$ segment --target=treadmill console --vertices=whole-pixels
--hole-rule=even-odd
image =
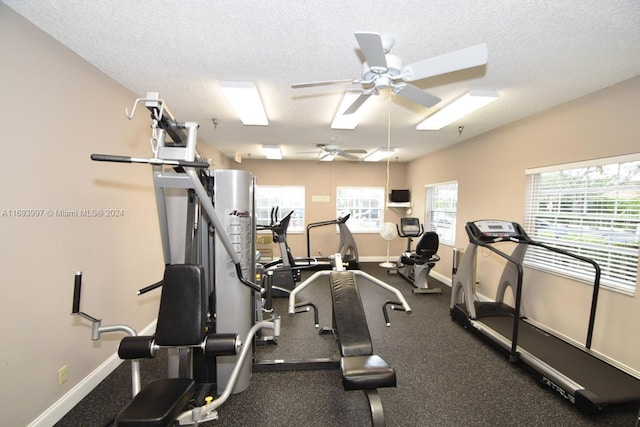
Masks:
[[[526,242],[530,240],[522,227],[518,223],[500,220],[479,220],[467,223],[465,228],[472,243],[483,245],[483,244],[504,241]]]

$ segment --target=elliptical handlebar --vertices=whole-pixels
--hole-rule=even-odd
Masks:
[[[339,224],[344,223],[350,218],[351,213],[348,213],[345,215],[337,218],[336,222]]]

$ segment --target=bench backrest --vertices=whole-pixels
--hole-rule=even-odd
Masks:
[[[201,343],[205,335],[207,302],[205,292],[204,271],[201,265],[180,264],[166,265],[163,281],[161,298],[155,337],[157,345],[170,346],[196,345]]]
[[[373,354],[372,344],[363,306],[354,274],[349,271],[335,271],[330,274],[332,300],[333,304],[333,327],[337,335],[343,357],[352,356],[365,356]]]

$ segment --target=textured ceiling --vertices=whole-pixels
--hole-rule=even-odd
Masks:
[[[285,158],[316,159],[313,154],[300,155],[295,153],[313,151],[316,144],[335,142],[346,149],[373,149],[387,146],[390,122],[390,139],[400,161],[407,161],[640,74],[640,3],[636,0],[509,0],[351,1],[325,0],[321,1],[155,0],[0,0],[140,97],[148,91],[158,91],[178,120],[200,122],[200,138],[231,158],[238,151],[243,157],[262,158],[261,144],[281,144]],[[431,110],[391,96],[380,96],[370,106],[365,118],[355,130],[331,130],[330,123],[347,85],[291,89],[294,82],[361,78],[363,58],[353,34],[357,31],[371,31],[396,36],[392,53],[403,58],[404,65],[483,42],[488,46],[488,65],[416,82],[419,87],[443,99]],[[439,131],[418,131],[414,127],[435,110],[471,89],[498,90],[501,99],[487,107]],[[253,80],[258,86],[269,117],[269,126],[243,126],[224,99],[218,86],[221,80]],[[216,129],[211,121],[214,116],[219,121]]]

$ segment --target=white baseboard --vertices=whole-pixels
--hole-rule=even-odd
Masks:
[[[28,425],[30,427],[49,427],[55,424],[86,396],[102,381],[120,365],[122,361],[115,352],[106,360],[86,377],[77,384],[50,407]],[[152,334],[155,330],[156,322],[155,320],[138,333],[141,335],[145,335]]]
[[[452,286],[452,282],[451,277],[447,276],[444,275],[433,270],[431,270],[430,275],[431,276],[446,285],[450,287]]]
[[[451,287],[451,277],[446,276],[431,269],[430,275],[441,282],[450,287]],[[359,257],[359,262],[384,262],[387,260],[386,257],[374,256],[370,256],[368,257]],[[397,261],[399,258],[399,256],[389,256],[389,260],[393,262]]]

